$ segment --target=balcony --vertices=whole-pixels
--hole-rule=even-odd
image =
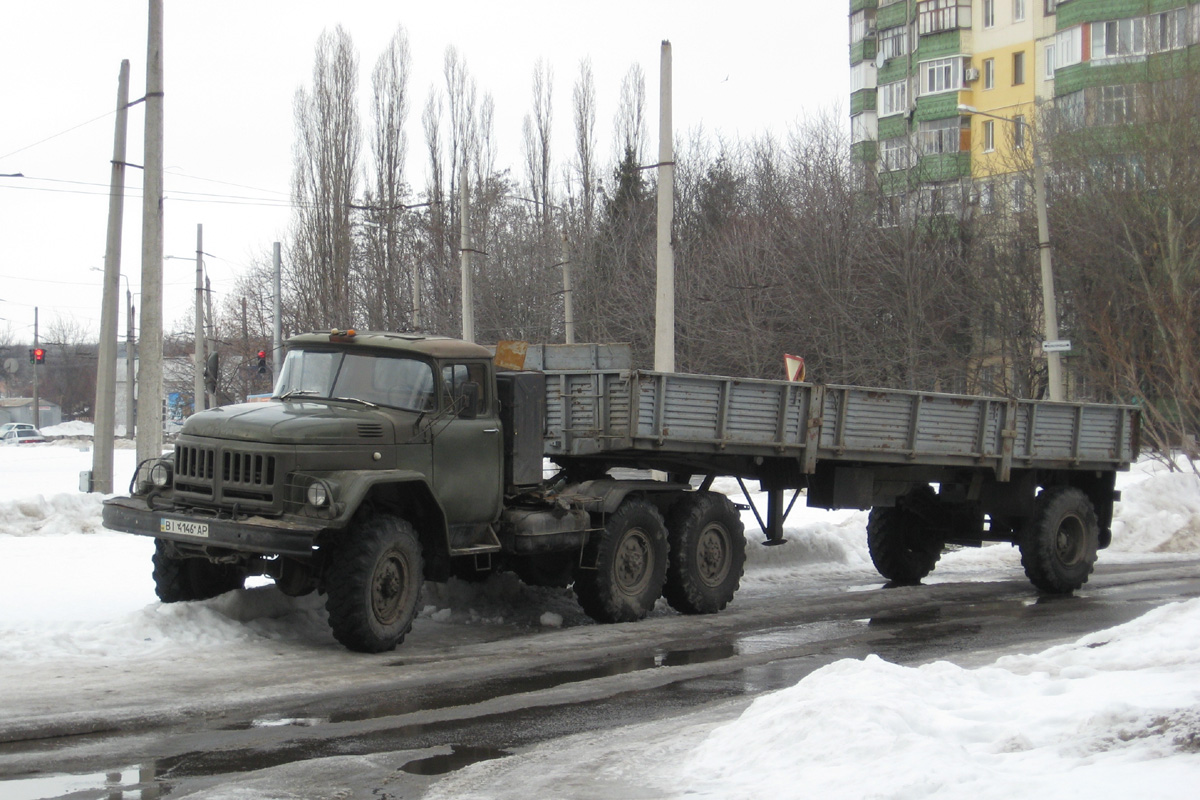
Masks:
[[[917,20],[919,36],[961,29],[969,29],[971,25],[971,3],[963,0],[921,0],[917,5]]]

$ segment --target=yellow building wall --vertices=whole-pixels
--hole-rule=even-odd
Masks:
[[[971,106],[982,112],[1009,120],[1021,114],[1029,124],[1035,123],[1036,92],[1042,67],[1037,60],[1039,49],[1031,39],[988,50],[976,51],[972,56],[972,66],[979,71],[979,77],[970,83],[968,88],[960,93],[960,104]],[[992,118],[980,114],[971,116],[972,177],[977,179],[1016,171],[1027,167],[1027,156],[1013,151],[1015,123],[994,119],[994,150],[985,151],[984,125]],[[1014,86],[1014,54],[1018,52],[1024,52],[1024,82]],[[995,79],[993,88],[985,89],[987,59],[994,59]],[[1030,131],[1026,131],[1026,152],[1028,152]]]

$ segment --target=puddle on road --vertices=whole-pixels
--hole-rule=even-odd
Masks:
[[[427,776],[442,775],[483,761],[501,758],[511,755],[510,751],[489,747],[456,745],[451,745],[452,752],[447,754],[439,754],[409,761],[400,767],[401,771],[411,774]]]
[[[134,766],[119,771],[83,774],[53,774],[14,779],[0,779],[0,796],[6,800],[40,800],[69,796],[83,798],[98,798],[128,800],[158,800],[170,792],[168,787],[156,783],[154,767]]]
[[[706,663],[729,658],[739,654],[737,646],[729,642],[697,647],[683,647],[657,650],[652,654],[579,668],[491,681],[471,689],[459,687],[433,695],[410,696],[373,704],[368,708],[352,709],[332,714],[327,721],[335,723],[357,721],[484,702],[499,697],[545,690],[568,684],[578,683],[650,669]]]

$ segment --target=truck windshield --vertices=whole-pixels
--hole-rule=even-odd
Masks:
[[[410,358],[320,350],[291,350],[286,358],[273,394],[274,398],[289,399],[294,397],[323,398],[347,398],[414,411],[429,411],[435,407],[434,374],[430,363]]]

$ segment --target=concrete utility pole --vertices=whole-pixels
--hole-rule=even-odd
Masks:
[[[194,397],[193,412],[199,412],[207,408],[204,377],[206,358],[204,332],[204,309],[203,252],[203,239],[202,224],[197,224],[195,305],[194,344]]]
[[[132,300],[132,291],[126,276],[127,296],[127,325],[126,348],[126,438],[133,439],[135,428],[135,376],[136,354],[135,325],[135,311]]]
[[[1059,345],[1056,301],[1048,223],[1047,197],[1044,166],[1039,146],[1029,125],[1021,119],[1009,118],[981,111],[971,105],[959,104],[956,109],[961,113],[986,117],[1011,123],[1023,134],[1027,134],[1032,152],[1033,167],[1034,201],[1036,206],[1044,320],[1045,347]],[[1046,350],[1048,390],[1049,400],[1062,402],[1065,398],[1061,354],[1057,350]]]
[[[130,62],[123,59],[120,65],[108,217],[102,297],[101,329],[97,365],[91,491],[108,494],[113,492],[113,454],[115,426],[117,319],[119,315],[119,293],[127,128]]]
[[[461,169],[460,188],[460,253],[462,290],[462,339],[469,342],[475,342],[473,300],[473,286],[471,268],[471,248],[470,233],[468,171],[465,162]]]
[[[561,256],[563,275],[564,323],[565,344],[574,344],[573,292],[570,260],[569,255],[568,237],[565,229],[562,235],[562,245]]]
[[[674,260],[672,236],[673,220],[673,186],[674,174],[672,116],[672,66],[670,41],[663,40],[661,48],[660,87],[660,136],[657,196],[657,274],[654,367],[655,371],[670,372],[675,371],[675,309]]]
[[[282,346],[281,297],[281,243],[276,241],[273,245],[273,313],[272,363],[272,388],[278,379],[281,366]]]
[[[144,162],[142,265],[142,353],[138,373],[139,422],[137,429],[136,452],[138,463],[159,458],[162,453],[163,362],[162,285],[163,255],[163,115],[164,98],[163,63],[163,0],[149,0]]]
[[[1059,337],[1058,331],[1056,301],[1048,227],[1048,215],[1044,168],[1039,148],[1030,135],[1030,140],[1033,153],[1033,179],[1039,238],[1039,250],[1046,343],[1057,342]],[[1061,401],[1065,400],[1060,351],[1049,350],[1045,353],[1047,360],[1047,375],[1050,401]]]
[[[35,360],[33,366],[32,405],[32,420],[35,428],[40,428],[40,409],[39,386],[39,365]],[[38,319],[38,307],[34,307],[34,324],[33,347],[35,351],[40,347],[39,342]]]

